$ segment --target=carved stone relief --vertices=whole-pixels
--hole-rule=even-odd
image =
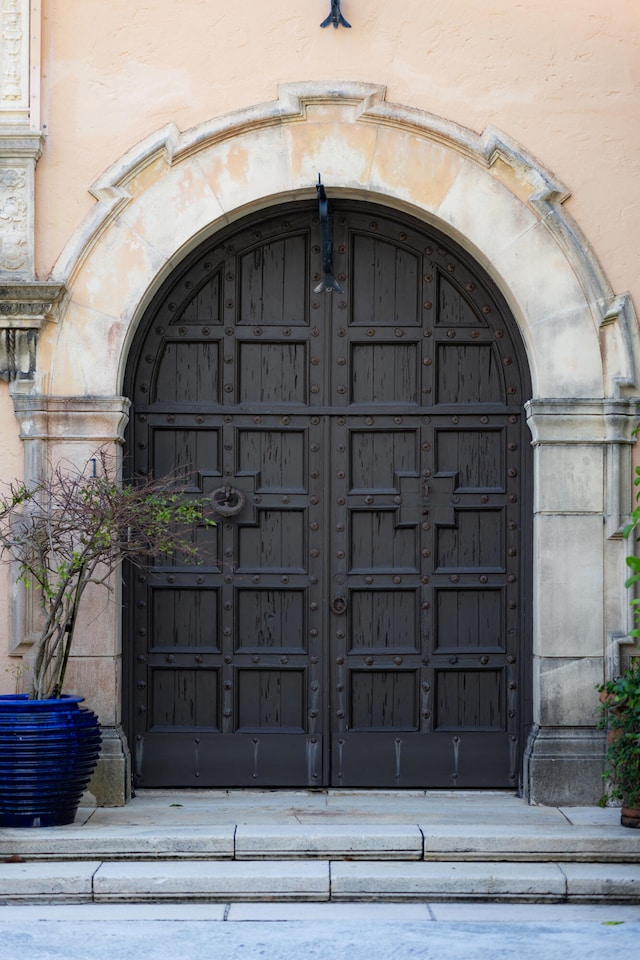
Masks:
[[[43,139],[41,133],[14,127],[3,127],[0,123],[0,280],[34,280],[34,191],[35,165],[41,153]]]
[[[29,258],[29,237],[27,192],[28,187],[26,171],[7,167],[0,167],[0,271],[13,274],[26,269]]]
[[[23,110],[28,108],[28,62],[29,16],[27,0],[1,0],[0,15],[0,111],[8,111]]]

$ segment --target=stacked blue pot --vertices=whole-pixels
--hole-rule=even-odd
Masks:
[[[29,700],[26,695],[0,696],[0,827],[35,827],[56,826],[73,823],[83,793],[95,768],[100,751],[101,738],[98,720],[93,712],[80,705],[84,698],[67,696],[48,700]]]

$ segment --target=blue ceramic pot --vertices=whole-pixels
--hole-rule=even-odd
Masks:
[[[91,711],[80,705],[84,698],[64,696],[59,699],[29,700],[26,695],[0,696],[0,826],[7,827],[59,826],[73,822],[83,793],[95,768],[100,750],[101,738],[97,716]]]

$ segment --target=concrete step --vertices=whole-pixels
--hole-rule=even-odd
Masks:
[[[0,864],[0,903],[58,903],[63,902],[126,903],[189,902],[330,902],[381,901],[448,902],[453,901],[563,903],[640,903],[640,868],[637,864],[492,862],[437,861],[274,860],[262,861],[197,860],[168,861],[159,859],[148,861],[14,862]]]
[[[0,831],[0,902],[201,902],[227,903],[264,901],[283,902],[431,901],[640,903],[640,832],[621,827],[618,809],[535,807],[505,792],[221,791],[144,791],[124,808],[82,808],[72,826],[41,829],[7,829]]]
[[[353,817],[349,822],[211,823],[195,826],[155,824],[85,825],[36,830],[6,829],[0,832],[0,861],[14,855],[26,860],[200,860],[295,860],[454,861],[489,861],[640,863],[640,832],[614,825],[506,824],[443,824],[362,822]]]

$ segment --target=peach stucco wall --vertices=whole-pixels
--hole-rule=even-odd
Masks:
[[[240,0],[228,5],[212,0],[125,0],[43,1],[42,124],[48,138],[37,171],[37,276],[46,278],[65,244],[95,201],[88,191],[91,182],[132,146],[170,120],[183,130],[216,116],[276,98],[279,82],[357,80],[386,85],[386,100],[426,110],[480,132],[489,124],[507,134],[554,174],[572,193],[566,204],[596,252],[615,292],[631,291],[637,306],[640,299],[637,258],[640,241],[637,177],[640,154],[639,92],[640,66],[640,10],[636,0],[602,4],[601,0],[538,0],[534,3],[495,0],[490,5],[468,0],[436,5],[413,0],[390,4],[382,0],[343,0],[343,10],[353,29],[318,28],[329,9],[329,0]]]

